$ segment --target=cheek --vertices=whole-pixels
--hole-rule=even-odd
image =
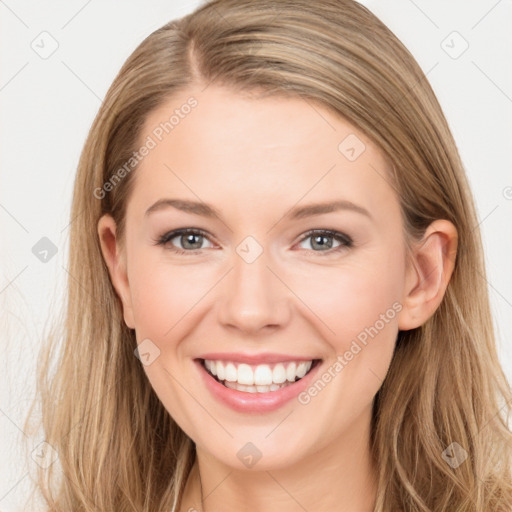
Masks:
[[[207,295],[215,281],[215,277],[206,265],[178,264],[167,261],[161,255],[155,256],[155,251],[142,252],[134,257],[131,263],[130,287],[134,316],[138,337],[146,337],[157,340],[163,340],[174,336],[186,324],[187,314],[193,314],[193,307],[199,304]]]
[[[355,264],[344,264],[339,266],[310,268],[306,273],[310,278],[303,280],[304,273],[297,273],[293,277],[291,287],[304,304],[318,317],[317,324],[320,320],[327,328],[328,336],[334,347],[342,349],[347,341],[356,336],[367,327],[375,324],[382,329],[379,319],[387,313],[386,325],[396,323],[396,314],[402,294],[403,282],[403,265],[395,258],[393,266],[384,257],[362,260]]]
[[[309,314],[310,320],[321,334],[325,354],[329,353],[322,372],[298,398],[305,415],[330,419],[321,428],[317,444],[321,445],[327,441],[336,438],[355,421],[367,413],[386,375],[392,358],[398,331],[397,317],[401,309],[400,298],[401,274],[380,264],[370,265],[362,264],[324,270],[312,275],[307,287],[303,285],[299,293],[301,298],[314,313],[316,320]],[[297,434],[289,431],[290,438]]]
[[[158,355],[152,363],[143,368],[154,390],[178,424],[185,428],[187,424],[187,416],[184,412],[190,408],[190,396],[184,392],[179,382],[186,382],[189,377],[190,367],[180,363],[188,357],[187,344],[181,343],[193,329],[201,322],[197,315],[202,311],[201,306],[211,297],[207,294],[219,277],[214,275],[210,266],[200,265],[171,263],[160,255],[155,255],[155,251],[140,252],[132,257],[131,266],[130,289],[138,344],[147,338],[159,349]]]
[[[381,254],[379,258],[362,260],[357,264],[328,268],[310,272],[311,277],[306,283],[298,278],[294,279],[293,288],[310,311],[308,316],[315,325],[328,345],[330,363],[339,365],[331,372],[341,377],[335,379],[340,385],[335,387],[339,399],[351,402],[357,397],[367,403],[378,390],[385,376],[392,357],[398,331],[398,315],[402,308],[400,301],[403,283],[403,264],[395,255],[393,263]]]

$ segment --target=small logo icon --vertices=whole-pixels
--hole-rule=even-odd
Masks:
[[[237,246],[236,251],[239,255],[245,262],[249,264],[253,262],[263,253],[263,249],[261,245],[257,241],[254,237],[248,236]]]
[[[449,56],[453,59],[457,59],[469,48],[469,44],[459,32],[453,30],[441,43],[441,47],[445,52]]]
[[[242,463],[248,468],[250,469],[260,460],[262,456],[262,452],[252,443],[248,442],[238,451],[237,456]]]
[[[31,43],[31,48],[37,53],[39,57],[45,60],[49,58],[58,48],[59,44],[55,38],[47,31],[42,31]]]
[[[57,247],[48,237],[42,237],[32,248],[32,252],[41,262],[46,263],[59,251]]]
[[[141,361],[144,366],[148,366],[152,364],[160,355],[160,350],[157,345],[152,342],[148,337],[140,343],[134,351],[135,356]]]
[[[457,468],[467,459],[468,455],[465,449],[461,445],[456,442],[452,442],[442,453],[442,458],[453,468]]]
[[[58,458],[58,453],[50,444],[45,441],[43,441],[34,448],[31,453],[31,457],[41,468],[46,469],[52,465]]]
[[[343,154],[349,161],[353,162],[365,151],[366,147],[362,140],[354,134],[350,134],[339,144],[338,148],[339,152]]]

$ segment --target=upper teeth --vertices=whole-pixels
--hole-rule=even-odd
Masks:
[[[263,386],[267,385],[284,383],[285,381],[294,382],[297,378],[302,378],[310,370],[313,360],[309,361],[278,363],[274,365],[261,364],[252,366],[247,364],[230,362],[217,360],[204,360],[205,366],[209,372],[216,376],[221,381],[237,382],[241,384],[250,386],[255,385]]]

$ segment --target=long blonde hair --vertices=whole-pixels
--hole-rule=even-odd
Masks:
[[[422,327],[399,333],[390,369],[374,401],[370,439],[379,474],[375,512],[420,511],[452,512],[457,511],[512,511],[512,435],[507,424],[512,396],[496,352],[479,230],[473,201],[458,151],[440,106],[421,68],[396,36],[365,7],[351,0],[212,0],[181,19],[169,22],[146,38],[126,61],[107,93],[85,143],[75,180],[70,231],[69,286],[62,335],[56,327],[42,353],[38,375],[45,439],[59,454],[59,462],[39,471],[38,487],[51,511],[177,511],[183,489],[195,457],[195,444],[175,423],[156,396],[135,354],[136,334],[124,324],[121,305],[101,254],[96,227],[101,214],[110,213],[117,222],[119,237],[123,235],[125,210],[136,168],[100,200],[95,194],[133,154],[146,116],[175,93],[195,84],[217,83],[238,92],[260,90],[269,95],[298,96],[318,102],[344,118],[374,141],[393,165],[393,183],[398,191],[407,233],[418,238],[434,219],[449,219],[458,230],[459,246],[455,268],[440,308]],[[468,456],[457,468],[447,463],[443,454],[456,441]]]

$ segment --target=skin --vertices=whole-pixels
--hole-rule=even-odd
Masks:
[[[136,331],[138,343],[148,338],[160,349],[160,355],[143,370],[166,409],[197,445],[197,457],[180,510],[293,512],[307,510],[336,510],[364,512],[373,510],[378,470],[370,456],[369,443],[372,402],[389,368],[398,331],[411,329],[424,323],[440,304],[452,271],[457,238],[454,226],[446,220],[434,221],[408,258],[398,198],[388,179],[389,164],[374,144],[355,128],[320,105],[297,98],[243,96],[213,84],[204,89],[193,86],[148,115],[140,142],[193,94],[199,105],[143,159],[136,171],[135,185],[127,207],[125,244],[117,235],[115,222],[107,214],[98,222],[98,233],[114,287],[122,300],[125,323]],[[366,328],[375,324],[396,303],[402,308],[315,398],[305,405],[293,400],[274,412],[256,415],[237,412],[218,402],[203,385],[193,359],[209,351],[258,353],[276,352],[322,359],[321,376]],[[146,209],[162,198],[177,198],[210,203],[222,213],[222,221],[167,207],[145,216]],[[344,199],[368,210],[369,217],[349,209],[293,220],[285,216],[295,206]],[[195,240],[200,253],[175,254],[171,246],[192,251],[186,237],[176,237],[164,247],[153,242],[171,230],[189,227],[203,229],[210,237]],[[354,245],[335,250],[341,244],[331,237],[332,248],[315,245],[315,237],[303,238],[309,229],[332,229],[351,236]],[[348,134],[355,134],[365,145],[364,153],[351,162],[337,148]],[[235,251],[246,236],[253,236],[264,252],[250,264]],[[241,463],[236,453],[249,441],[263,454],[250,470]],[[200,483],[206,500],[201,505]]]

